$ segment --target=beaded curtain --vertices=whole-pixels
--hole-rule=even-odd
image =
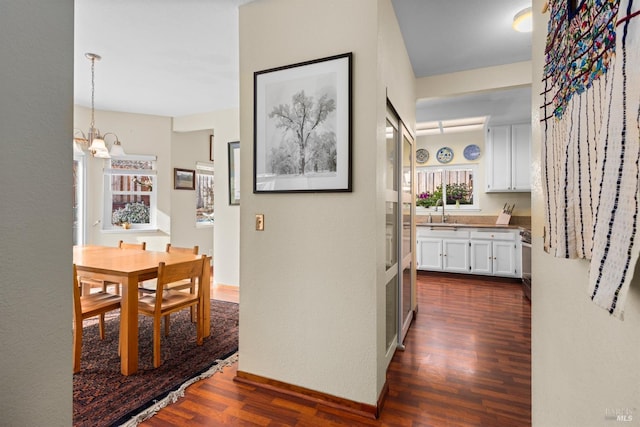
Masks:
[[[588,293],[593,302],[618,318],[623,318],[624,303],[640,251],[638,243],[638,195],[640,179],[639,161],[640,157],[640,7],[637,0],[554,0],[549,2],[550,10],[543,81],[543,103],[541,107],[542,143],[542,182],[545,205],[544,249],[552,255],[565,258],[584,258],[590,260]]]

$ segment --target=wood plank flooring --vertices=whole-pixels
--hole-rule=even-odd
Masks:
[[[237,371],[235,366],[189,387],[184,398],[162,410],[141,426],[368,426],[531,427],[530,306],[517,282],[483,277],[419,272],[417,287],[419,311],[405,341],[407,351],[397,351],[388,371],[389,393],[379,420],[370,420],[337,412],[330,408],[255,388],[232,381]],[[233,299],[233,289],[224,288],[219,291],[228,299]]]

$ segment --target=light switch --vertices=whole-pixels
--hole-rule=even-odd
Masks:
[[[264,215],[262,214],[256,214],[256,230],[259,231],[263,231],[264,229]]]

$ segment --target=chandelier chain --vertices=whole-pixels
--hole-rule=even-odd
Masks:
[[[95,86],[94,80],[95,70],[95,62],[96,58],[92,56],[91,61],[91,121],[90,126],[92,129],[95,127],[94,112],[94,108]]]

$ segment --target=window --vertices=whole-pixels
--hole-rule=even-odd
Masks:
[[[213,164],[207,163],[196,163],[196,187],[196,225],[212,225],[214,221],[214,168]]]
[[[109,159],[109,168],[104,170],[104,193],[103,230],[114,230],[119,228],[139,230],[151,230],[156,228],[157,189],[156,185],[155,156],[134,155]]]
[[[443,204],[448,207],[453,205],[457,208],[468,210],[475,210],[479,209],[478,198],[478,190],[475,181],[477,165],[467,165],[463,166],[451,166],[425,167],[417,169],[417,185],[416,208],[434,208]]]
[[[85,188],[86,176],[85,172],[86,161],[86,157],[79,149],[77,154],[74,151],[73,168],[73,245],[79,245],[84,244],[85,240]]]

